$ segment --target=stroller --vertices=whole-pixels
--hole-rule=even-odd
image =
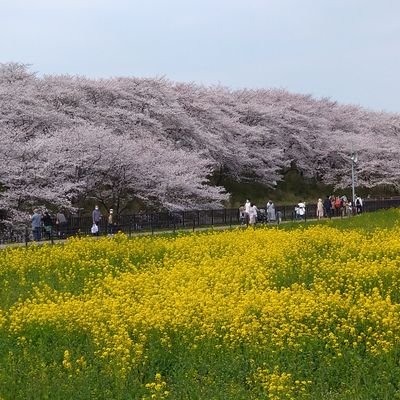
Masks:
[[[257,222],[266,223],[267,221],[267,214],[265,209],[261,208],[259,208],[257,214]]]

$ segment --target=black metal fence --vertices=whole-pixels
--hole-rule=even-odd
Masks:
[[[114,234],[119,231],[132,235],[143,232],[152,233],[159,231],[173,231],[186,229],[195,230],[201,228],[217,226],[235,226],[243,223],[238,209],[219,209],[217,210],[205,210],[174,212],[140,213],[120,216],[117,223],[113,225],[107,224],[107,217],[103,217],[98,226],[99,230],[98,235]],[[51,232],[41,231],[42,239],[52,241],[78,235],[91,235],[92,220],[90,216],[69,215],[65,224],[59,225],[54,223]],[[0,244],[11,243],[27,243],[33,239],[30,227],[20,225],[0,231]],[[400,207],[400,196],[399,198],[365,199],[363,206],[363,212],[371,212],[379,210]],[[279,219],[274,223],[296,220],[295,205],[277,206],[275,208]],[[306,208],[304,220],[315,219],[316,215],[316,204],[309,204]],[[266,222],[263,208],[259,214],[259,222]],[[346,217],[345,213],[341,212],[333,216]]]

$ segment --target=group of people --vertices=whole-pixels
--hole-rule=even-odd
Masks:
[[[264,210],[258,209],[256,205],[248,200],[246,200],[245,204],[239,207],[239,214],[241,225],[249,225],[254,226],[263,212],[263,220],[269,223],[277,221],[277,214],[275,210],[275,205],[270,199],[267,203]]]
[[[257,222],[258,210],[254,203],[252,203],[248,200],[246,200],[245,204],[240,206],[239,209],[239,218],[242,226],[245,225],[247,226],[250,225],[254,226]]]
[[[253,203],[248,200],[247,199],[245,204],[239,207],[239,214],[241,225],[247,225],[253,226],[259,221],[270,223],[280,223],[282,219],[282,215],[280,211],[276,211],[275,206],[272,200],[268,201],[264,209],[260,209]],[[306,211],[306,205],[304,201],[300,201],[296,206],[294,211],[295,219],[298,220],[305,219]]]
[[[94,235],[98,236],[100,233],[100,224],[102,220],[103,217],[101,213],[98,205],[94,205],[96,206],[92,212],[92,223],[91,233]],[[115,214],[113,209],[109,209],[109,211],[107,219],[107,232],[110,236],[114,234],[117,227],[117,222]]]
[[[49,211],[45,209],[36,208],[31,217],[31,224],[33,240],[40,241],[42,238],[50,240],[54,235],[61,237],[65,232],[67,224],[67,220],[63,212],[59,212],[54,216],[50,215]],[[92,213],[92,220],[93,224],[91,230],[92,234],[96,236],[100,234],[100,225],[103,218],[98,205],[96,205]],[[111,235],[114,234],[117,228],[117,221],[113,209],[110,209],[106,221],[107,233]]]
[[[295,212],[295,219],[298,220],[304,220],[306,217],[306,205],[304,201],[302,200],[296,205],[294,210]]]
[[[336,216],[350,216],[354,214],[361,214],[363,210],[363,199],[359,196],[355,196],[354,207],[351,201],[349,201],[345,195],[339,196],[332,195],[327,197],[324,201],[320,198],[317,203],[316,210],[316,217],[320,219],[325,217],[330,218]],[[252,203],[247,199],[245,204],[239,207],[239,214],[241,225],[249,225],[253,226],[260,220],[268,223],[273,222],[280,222],[281,217],[280,212],[276,212],[274,203],[270,200],[266,204],[265,209],[258,209],[254,203]],[[294,208],[294,220],[305,220],[307,214],[306,203],[302,199]]]
[[[330,218],[335,216],[338,217],[350,216],[356,214],[361,214],[363,211],[363,199],[359,196],[355,196],[354,206],[348,199],[346,195],[340,196],[330,195],[332,196],[326,196],[326,198],[323,202],[322,199],[318,199],[316,214],[317,218],[320,219],[324,217]]]
[[[359,196],[355,196],[354,207],[351,201],[349,201],[346,195],[338,196],[334,195],[326,196],[324,202],[320,197],[318,200],[316,210],[316,215],[317,219],[326,218],[350,216],[356,214],[361,214],[363,210],[363,199]],[[304,201],[301,201],[295,208],[296,219],[304,219],[306,214],[306,206]]]
[[[33,238],[36,242],[42,239],[42,236],[50,240],[54,232],[54,228],[56,228],[56,233],[59,237],[61,235],[63,230],[67,223],[66,217],[62,212],[58,212],[55,217],[56,218],[52,217],[47,209],[42,210],[40,209],[35,209],[33,214],[31,217],[31,222]]]

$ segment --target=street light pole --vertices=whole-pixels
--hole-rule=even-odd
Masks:
[[[352,152],[351,156],[352,166],[352,204],[353,208],[355,204],[355,164],[358,162],[357,153]]]

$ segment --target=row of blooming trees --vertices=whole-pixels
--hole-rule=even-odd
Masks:
[[[292,163],[307,176],[314,176],[324,182],[342,186],[349,186],[349,154],[354,149],[359,155],[358,183],[369,187],[384,183],[399,188],[400,115],[372,112],[359,107],[339,105],[326,99],[316,100],[309,96],[291,94],[283,90],[246,90],[234,91],[220,87],[204,87],[192,84],[176,84],[163,79],[118,78],[98,80],[69,76],[37,76],[22,64],[0,64],[0,207],[17,216],[37,204],[72,207],[84,198],[92,198],[108,207],[113,206],[121,213],[132,199],[139,199],[156,208],[179,209],[219,207],[229,197],[222,186],[210,185],[210,176],[220,185],[222,175],[240,181],[255,180],[273,188],[280,179],[286,167]]]

